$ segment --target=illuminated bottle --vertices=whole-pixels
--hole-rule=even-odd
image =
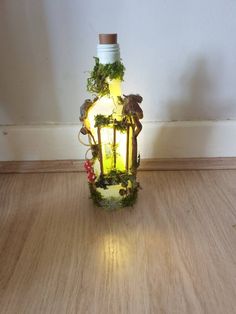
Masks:
[[[137,197],[139,185],[136,179],[136,174],[140,159],[137,155],[137,137],[142,128],[142,126],[139,120],[143,117],[143,112],[139,105],[142,101],[142,96],[133,94],[126,96],[121,93],[121,83],[123,79],[125,69],[120,59],[119,45],[117,43],[117,34],[100,34],[97,49],[97,56],[95,59],[95,66],[91,72],[87,82],[87,90],[96,96],[93,100],[87,99],[81,107],[81,115],[80,119],[83,123],[80,133],[88,135],[89,141],[89,152],[91,149],[91,159],[86,158],[85,167],[88,175],[88,179],[91,197],[96,205],[110,210],[133,205]]]

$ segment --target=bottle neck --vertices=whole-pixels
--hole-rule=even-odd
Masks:
[[[97,47],[97,57],[99,58],[99,62],[102,64],[111,64],[115,62],[120,61],[120,51],[119,44],[115,43],[111,44],[98,44]],[[112,79],[107,78],[107,82],[109,86],[109,89],[110,95],[113,99],[117,106],[118,102],[119,104],[118,97],[122,96],[121,87],[121,80],[119,79]]]
[[[115,100],[122,95],[121,86],[121,80],[119,79],[115,79],[109,80],[108,78],[109,89],[111,97],[115,98],[113,99]]]
[[[120,61],[120,53],[119,44],[98,44],[97,47],[97,57],[99,58],[99,62],[103,64],[113,63],[117,61]]]

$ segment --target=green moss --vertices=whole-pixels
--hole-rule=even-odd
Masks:
[[[95,123],[94,127],[115,127],[115,129],[121,132],[126,132],[129,125],[127,120],[125,116],[121,121],[117,121],[116,119],[113,119],[112,115],[104,116],[106,115],[103,115],[99,114],[95,116]]]
[[[137,187],[133,189],[132,192],[121,200],[122,207],[126,207],[133,206],[135,204],[137,197],[138,193],[138,189]]]
[[[107,116],[99,114],[95,116],[95,123],[94,127],[106,127],[111,125],[109,124],[111,124],[113,120],[112,119],[112,115]]]
[[[108,94],[109,94],[109,86],[107,82],[107,78],[111,79],[118,79],[123,80],[125,69],[124,65],[119,61],[113,62],[115,63],[106,64],[102,64],[99,62],[99,58],[95,57],[94,56],[95,61],[95,65],[93,69],[90,73],[90,77],[87,80],[87,89],[89,92],[98,94],[101,96]]]
[[[89,183],[89,187],[90,193],[91,198],[96,205],[100,207],[101,207],[101,202],[103,199],[103,198],[100,192],[98,192],[92,183]]]
[[[116,130],[120,131],[121,132],[126,132],[129,125],[126,118],[124,118],[120,121],[115,120],[114,123]]]
[[[124,187],[127,187],[129,182],[129,180],[132,184],[133,185],[134,184],[136,179],[134,175],[127,172],[124,172],[114,169],[115,170],[111,170],[108,174],[104,175],[102,175],[97,179],[96,184],[95,182],[96,187],[100,187],[105,189],[110,185],[115,185],[120,184]]]

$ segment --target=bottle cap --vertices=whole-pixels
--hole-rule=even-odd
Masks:
[[[117,34],[113,33],[111,34],[99,34],[99,44],[117,44]]]

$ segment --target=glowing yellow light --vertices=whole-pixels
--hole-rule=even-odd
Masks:
[[[112,127],[103,127],[101,130],[102,147],[103,165],[103,170],[104,174],[108,173],[115,168],[120,171],[126,171],[126,164],[127,144],[127,132],[117,130],[115,135],[116,139],[115,138],[116,143],[114,145],[114,131]],[[96,142],[98,141],[97,127],[95,129],[95,118],[98,114],[106,116],[113,115],[114,118],[119,121],[123,118],[122,112],[123,106],[119,104],[118,97],[121,96],[121,81],[118,79],[114,79],[112,80],[108,80],[110,95],[106,95],[97,99],[97,100],[89,110],[87,118],[85,122],[86,127],[90,130]],[[95,162],[94,165],[95,174],[99,175],[98,174],[101,169],[99,169],[99,162]],[[114,157],[113,151],[114,153],[114,147],[116,150],[116,156]],[[129,154],[129,164],[131,161],[131,154]],[[128,149],[130,150],[131,144],[129,140],[130,144]],[[131,137],[131,133],[128,136]]]
[[[118,79],[112,79],[114,80],[107,79],[109,86],[110,95],[115,98],[116,97],[122,96],[121,95],[121,81]]]
[[[100,240],[100,252],[103,263],[105,258],[105,262],[109,265],[117,265],[117,271],[119,270],[120,271],[124,270],[121,266],[125,265],[130,263],[130,256],[126,241],[124,241],[124,239],[120,234],[119,236],[112,234],[107,234],[102,238]]]

